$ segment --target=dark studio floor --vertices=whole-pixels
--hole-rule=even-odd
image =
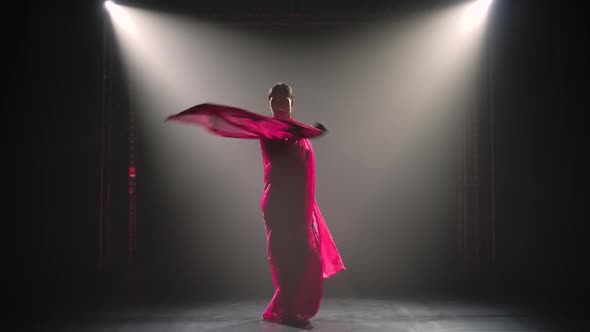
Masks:
[[[446,331],[450,332],[483,331],[505,332],[562,331],[590,331],[589,319],[585,315],[553,305],[501,303],[497,302],[414,299],[325,298],[319,312],[311,321],[311,330],[329,332],[363,331],[372,332],[382,331],[399,332]],[[247,332],[261,331],[265,332],[298,331],[304,329],[262,321],[259,317],[266,306],[268,299],[258,300],[222,301],[196,305],[122,306],[98,310],[70,309],[58,309],[50,318],[39,320],[35,325],[35,331],[119,331],[123,332],[178,331],[240,331]]]

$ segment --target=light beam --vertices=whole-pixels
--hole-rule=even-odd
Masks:
[[[490,5],[491,5],[492,0],[477,0],[468,7],[464,13],[462,20],[461,25],[464,30],[471,30],[479,24],[485,18]]]
[[[130,34],[135,35],[135,29],[133,24],[129,16],[126,12],[121,6],[116,4],[112,1],[109,0],[104,3],[105,7],[110,14],[114,21],[123,29]]]

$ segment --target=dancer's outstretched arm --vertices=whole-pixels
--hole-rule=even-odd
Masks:
[[[210,103],[204,103],[192,107],[177,114],[167,117],[165,121],[178,121],[202,126],[211,132],[219,136],[252,139],[264,138],[269,139],[314,138],[326,133],[327,131],[324,125],[317,123],[313,126],[294,120],[281,120],[242,109],[230,106]]]

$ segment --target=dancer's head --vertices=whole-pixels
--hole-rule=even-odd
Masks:
[[[294,103],[293,92],[292,88],[288,85],[281,82],[277,82],[269,91],[268,98],[269,106],[273,114],[273,117],[280,119],[287,119],[291,118],[291,114],[293,107]]]

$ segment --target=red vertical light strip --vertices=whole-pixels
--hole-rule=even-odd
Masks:
[[[133,111],[129,110],[128,146],[128,257],[129,267],[131,266],[135,257],[137,245],[136,202],[136,135],[135,120]]]
[[[135,207],[136,201],[135,171],[135,166],[131,165],[129,167],[128,197],[128,254],[128,258],[130,262],[134,259],[136,251],[136,211]]]

